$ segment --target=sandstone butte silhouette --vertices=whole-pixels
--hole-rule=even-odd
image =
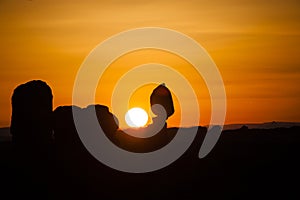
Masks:
[[[36,80],[18,86],[14,91],[12,97],[12,108],[11,129],[13,147],[12,154],[0,143],[1,152],[0,169],[7,172],[1,175],[4,184],[1,198],[6,191],[10,199],[30,198],[35,199],[156,199],[180,199],[219,198],[241,199],[259,197],[282,197],[287,198],[297,193],[297,184],[291,184],[299,180],[299,165],[300,127],[293,127],[288,129],[280,128],[270,130],[241,128],[236,130],[223,131],[217,144],[209,155],[202,160],[197,157],[201,145],[206,133],[206,127],[198,127],[198,131],[195,139],[188,150],[176,161],[167,167],[154,172],[142,174],[132,174],[120,172],[110,168],[97,161],[85,148],[79,138],[73,121],[72,108],[88,116],[95,110],[99,122],[106,136],[115,144],[121,148],[135,152],[151,152],[169,143],[176,134],[177,128],[167,128],[166,120],[175,112],[171,94],[166,86],[160,85],[154,89],[150,97],[150,106],[160,104],[166,111],[165,115],[153,107],[153,111],[157,116],[151,125],[140,130],[141,132],[150,130],[158,124],[164,127],[155,135],[148,138],[135,138],[119,130],[117,118],[103,105],[91,105],[86,108],[82,108],[75,106],[61,106],[52,111],[52,101],[53,97],[51,89],[44,81]],[[189,134],[190,128],[184,128],[186,134]],[[3,155],[7,157],[5,163]]]
[[[19,145],[33,146],[37,146],[44,147],[45,145],[49,145],[52,139],[52,101],[53,97],[51,89],[46,83],[39,80],[34,80],[19,86],[14,90],[11,101],[12,103],[12,110],[11,125],[10,129],[12,136],[12,141]]]

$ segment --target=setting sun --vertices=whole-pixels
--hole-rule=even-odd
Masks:
[[[127,111],[126,115],[125,116],[125,120],[128,125],[128,126],[133,127],[141,127],[145,126],[148,120],[148,115],[145,110],[141,109],[143,108],[136,107]]]

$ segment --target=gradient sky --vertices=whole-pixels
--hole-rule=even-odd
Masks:
[[[227,112],[226,123],[232,123],[276,121],[300,121],[300,89],[299,85],[300,71],[300,2],[296,0],[292,1],[270,0],[266,1],[256,0],[180,1],[169,0],[165,1],[77,1],[36,0],[28,1],[0,0],[0,42],[1,46],[0,63],[1,72],[0,77],[0,126],[9,126],[11,113],[10,99],[14,88],[20,84],[33,79],[43,79],[51,86],[54,96],[54,108],[60,105],[70,105],[72,101],[72,90],[75,76],[83,60],[95,46],[110,36],[129,29],[150,26],[169,28],[179,31],[193,38],[207,50],[217,65],[223,77],[227,94]],[[120,66],[126,71],[133,65],[156,61],[173,66],[188,73],[188,64],[181,59],[166,52],[154,51],[132,52],[117,60],[113,65],[110,74],[121,73]],[[198,98],[201,103],[201,125],[208,124],[210,115],[210,101],[204,84],[202,95]],[[109,105],[110,81],[104,90],[99,89],[97,102]],[[154,86],[148,85],[144,90],[136,91],[141,94],[135,102],[145,102],[150,97],[146,97]],[[192,85],[203,84],[201,78],[190,75]],[[178,114],[171,119],[170,125],[176,125],[179,119]],[[139,106],[147,107],[147,102]]]

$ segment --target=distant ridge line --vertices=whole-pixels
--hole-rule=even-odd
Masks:
[[[243,126],[247,126],[250,129],[265,129],[284,128],[289,128],[295,126],[300,126],[300,122],[283,122],[271,121],[273,122],[257,123],[245,123],[231,124],[227,124],[223,126],[223,130],[234,130],[242,128]],[[0,130],[0,142],[2,141],[6,141],[11,139],[10,131],[10,127],[1,127]],[[208,127],[208,125],[204,126],[198,126],[201,127]],[[175,127],[168,127],[171,128],[177,128]],[[190,127],[183,127],[186,128],[192,128]]]
[[[282,128],[289,128],[295,126],[300,126],[300,122],[283,122],[271,121],[273,122],[255,123],[247,123],[231,124],[227,124],[223,126],[223,130],[227,130],[238,129],[242,127],[242,126],[246,126],[250,129],[265,129]]]

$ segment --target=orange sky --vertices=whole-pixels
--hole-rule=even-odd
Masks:
[[[198,1],[176,1],[172,0],[164,1],[68,1],[40,0],[26,1],[0,0],[0,42],[1,46],[0,63],[1,70],[0,79],[0,127],[9,126],[11,113],[10,99],[14,88],[18,85],[33,79],[43,79],[51,86],[54,96],[54,108],[60,105],[67,105],[72,103],[72,88],[76,74],[83,60],[96,45],[110,36],[129,29],[150,26],[169,28],[179,31],[193,38],[207,50],[217,65],[223,77],[227,94],[227,110],[226,123],[260,122],[271,121],[300,121],[300,90],[299,86],[300,70],[299,48],[300,44],[300,2],[291,0],[283,1],[276,0],[270,1],[249,0],[243,1],[238,0]],[[128,70],[135,65],[150,62],[160,62],[174,67],[187,73],[188,64],[181,59],[165,52],[155,51],[132,52],[117,60],[113,65],[111,70],[126,66]],[[199,99],[201,103],[201,124],[208,124],[210,115],[210,100],[204,84]],[[99,89],[96,98],[97,102],[109,105],[108,95],[111,81],[103,92]],[[192,85],[203,84],[200,77],[194,78],[190,75]],[[176,125],[178,121],[178,114],[169,120],[171,125]],[[151,86],[147,86],[144,92],[136,91],[145,95],[151,91]],[[143,97],[133,102],[143,102],[149,97]]]

